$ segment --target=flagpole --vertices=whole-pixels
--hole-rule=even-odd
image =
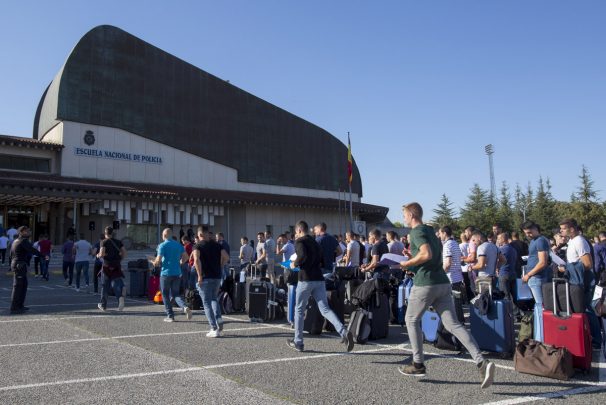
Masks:
[[[348,149],[349,151],[348,156],[349,154],[348,159],[351,159],[351,162],[347,161],[352,166],[350,167],[351,173],[348,179],[349,186],[350,208],[349,206],[350,226],[350,231],[353,231],[353,220],[352,199],[352,192],[351,183],[353,172],[353,159],[351,156],[351,148],[350,135],[348,131]]]
[[[339,187],[338,194],[338,219],[339,233],[341,230],[341,220],[342,222],[341,213],[341,191]]]

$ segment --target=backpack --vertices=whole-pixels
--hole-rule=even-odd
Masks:
[[[185,293],[185,302],[187,307],[193,310],[198,310],[202,309],[202,300],[197,290],[195,289],[187,289]]]
[[[224,314],[230,314],[234,312],[233,307],[233,303],[229,295],[226,291],[223,291],[219,294],[218,301],[220,303],[221,309],[221,313]]]
[[[434,344],[435,347],[442,350],[456,351],[460,352],[462,349],[462,345],[458,339],[448,331],[445,328],[441,320],[439,321],[437,332],[437,338]]]
[[[356,343],[363,344],[367,343],[371,332],[371,327],[370,312],[363,309],[358,309],[352,313],[348,328],[348,331],[352,332],[353,337]]]
[[[533,339],[533,324],[534,323],[533,319],[534,317],[533,312],[529,312],[521,318],[519,334],[518,335],[518,341],[521,342],[527,339]]]
[[[384,279],[370,279],[362,283],[355,291],[352,295],[351,302],[356,306],[361,307],[367,304],[371,298],[375,297],[376,293],[380,292],[384,292],[389,293],[388,290],[389,287]]]

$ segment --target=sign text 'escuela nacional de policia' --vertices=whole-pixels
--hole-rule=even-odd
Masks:
[[[153,156],[141,154],[137,154],[126,152],[120,152],[96,149],[91,148],[75,147],[73,152],[77,156],[81,156],[95,158],[101,158],[143,163],[156,164],[162,164],[162,158],[158,156]]]

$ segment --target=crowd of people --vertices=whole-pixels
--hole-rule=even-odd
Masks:
[[[436,230],[423,222],[423,210],[418,203],[403,205],[403,216],[410,233],[400,236],[392,230],[384,234],[378,229],[371,230],[366,237],[349,231],[343,237],[330,235],[324,222],[310,228],[304,220],[295,224],[294,233],[284,232],[274,240],[271,231],[259,232],[256,236],[256,244],[245,236],[241,237],[238,256],[241,269],[252,267],[259,270],[259,276],[276,284],[284,271],[280,264],[290,263],[290,267],[299,269],[294,320],[294,338],[287,341],[288,347],[303,352],[303,319],[309,297],[314,298],[322,315],[332,323],[347,351],[351,351],[354,345],[353,336],[328,305],[324,275],[333,272],[336,265],[357,267],[370,278],[388,278],[398,271],[414,276],[414,286],[409,297],[405,319],[413,354],[411,363],[398,369],[403,375],[422,376],[426,373],[423,352],[423,336],[420,323],[422,315],[431,306],[439,314],[445,329],[451,332],[467,350],[480,370],[483,388],[492,385],[496,366],[484,358],[473,337],[457,318],[451,291],[458,291],[464,301],[469,302],[479,291],[480,285],[486,284],[501,291],[511,302],[516,302],[516,279],[521,279],[530,289],[535,302],[535,317],[542,317],[542,285],[565,272],[568,265],[581,265],[596,278],[604,271],[606,260],[606,232],[599,233],[594,245],[583,235],[581,228],[574,219],[563,220],[550,239],[544,236],[539,225],[531,221],[523,222],[521,229],[528,242],[522,240],[518,232],[504,230],[496,223],[488,233],[468,225],[456,240],[451,226],[443,226]],[[227,275],[231,248],[222,233],[213,234],[207,226],[199,226],[196,231],[181,232],[180,241],[170,228],[165,228],[155,256],[149,258],[151,265],[160,269],[160,288],[163,298],[167,323],[175,320],[173,301],[190,320],[193,314],[181,295],[184,289],[198,289],[210,328],[207,337],[221,337],[223,322],[218,296],[221,284]],[[77,241],[71,234],[61,248],[63,277],[67,286],[89,289],[89,262],[94,256],[93,279],[95,293],[101,288],[98,308],[104,312],[107,308],[109,291],[113,290],[120,312],[125,306],[124,274],[120,265],[127,253],[121,241],[115,238],[113,228],[107,227],[94,246],[81,235]],[[27,273],[30,260],[34,258],[35,276],[49,281],[48,265],[53,246],[44,234],[32,246],[28,227],[23,226],[0,237],[0,257],[3,262],[7,249],[10,253],[14,281],[11,314],[24,313],[28,308],[24,305],[27,286]],[[379,262],[386,252],[406,256],[400,263],[386,267]],[[601,333],[597,318],[590,319],[593,342],[597,347],[601,342]],[[592,283],[587,283],[586,292],[587,313],[591,313]],[[552,264],[552,255],[556,255],[566,264],[558,266]],[[542,341],[542,329],[536,327],[534,339]],[[521,316],[522,311],[514,305],[514,315]]]

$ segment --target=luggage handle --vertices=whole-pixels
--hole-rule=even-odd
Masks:
[[[478,287],[482,287],[480,286],[483,284],[488,285],[489,289],[489,294],[491,302],[492,300],[492,281],[478,281]],[[481,293],[481,288],[480,289],[480,295]]]
[[[565,289],[566,295],[566,316],[570,318],[570,312],[569,289],[569,283],[567,279],[561,278],[553,278],[552,280],[553,296],[553,302],[554,308],[553,306],[554,315],[558,316],[558,308],[556,304],[557,299],[557,291],[556,286],[557,282],[564,282],[566,287]]]

